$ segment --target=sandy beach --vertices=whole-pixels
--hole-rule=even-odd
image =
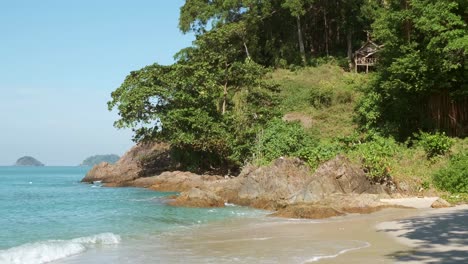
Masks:
[[[416,216],[409,218],[395,221],[379,223],[377,226],[378,231],[385,233],[401,244],[408,246],[408,250],[402,250],[393,252],[388,256],[400,263],[468,263],[468,205],[463,205],[457,207],[422,211]]]
[[[164,235],[146,243],[137,245],[124,244],[110,250],[95,250],[59,263],[101,263],[105,261],[115,263],[185,263],[392,263],[468,263],[468,235],[467,231],[468,215],[468,205],[453,208],[441,209],[388,209],[369,215],[351,215],[321,220],[298,220],[273,218],[230,220],[218,222]]]

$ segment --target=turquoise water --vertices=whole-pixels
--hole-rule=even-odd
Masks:
[[[78,167],[42,167],[34,168],[0,167],[0,263],[43,263],[83,252],[96,245],[117,244],[127,240],[143,240],[167,231],[234,217],[257,217],[263,212],[241,207],[229,207],[217,209],[194,209],[169,207],[164,202],[164,198],[172,193],[160,193],[148,190],[135,188],[103,188],[98,185],[83,184],[79,182],[90,168]]]

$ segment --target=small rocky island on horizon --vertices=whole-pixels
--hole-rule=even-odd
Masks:
[[[114,164],[121,158],[117,155],[113,154],[109,154],[105,155],[95,155],[87,158],[79,165],[82,166],[94,166],[99,164],[103,162],[106,162],[110,164]]]
[[[16,162],[14,166],[27,167],[36,167],[45,166],[45,165],[36,159],[30,156],[26,156],[19,158]]]

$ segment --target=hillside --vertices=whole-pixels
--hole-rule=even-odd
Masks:
[[[315,159],[320,163],[336,154],[345,154],[354,162],[367,169],[370,178],[391,179],[395,187],[408,194],[429,195],[437,193],[436,186],[441,186],[440,182],[435,182],[435,173],[449,166],[451,160],[463,155],[468,152],[468,139],[454,138],[448,138],[441,134],[420,133],[405,142],[396,141],[390,136],[385,136],[362,129],[357,121],[358,113],[364,93],[374,74],[359,74],[347,72],[341,68],[332,64],[327,64],[316,67],[308,67],[293,71],[281,69],[274,71],[271,76],[280,86],[281,101],[280,106],[284,121],[299,121],[307,134],[314,140],[319,142],[316,153],[312,154],[314,160],[311,164],[316,164]],[[457,201],[467,199],[466,195],[462,194],[451,195],[446,193],[449,199]],[[433,149],[438,148],[443,149],[445,145],[447,150],[439,152]],[[433,151],[439,154],[431,157]],[[463,177],[459,184],[463,187]],[[310,158],[310,153],[303,158]]]

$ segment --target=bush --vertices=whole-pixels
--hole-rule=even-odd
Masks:
[[[425,151],[428,158],[433,158],[440,155],[445,155],[450,149],[453,145],[453,140],[445,135],[445,133],[440,133],[438,132],[433,134],[421,132],[416,137],[418,141],[417,144],[422,147]]]
[[[448,191],[454,193],[468,193],[468,153],[464,153],[452,157],[447,167],[444,168],[436,172],[433,176],[434,182],[437,187],[443,190]]]
[[[377,182],[384,180],[390,176],[391,164],[391,160],[393,156],[397,153],[399,146],[393,138],[386,138],[379,136],[374,136],[373,140],[356,146],[354,152],[356,154],[360,157],[364,169],[370,179]]]
[[[319,109],[325,107],[330,107],[332,104],[333,99],[334,95],[332,90],[327,88],[315,87],[310,91],[309,100],[310,104],[316,108]]]
[[[255,163],[263,165],[267,164],[276,159],[283,156],[297,156],[301,149],[315,145],[314,141],[310,136],[306,134],[304,130],[300,124],[296,122],[292,123],[283,121],[278,119],[274,119],[268,123],[263,131],[258,136],[256,145],[254,147],[255,159]]]
[[[339,145],[335,144],[321,144],[315,147],[306,147],[299,150],[297,154],[299,158],[305,161],[311,168],[315,168],[322,163],[327,161],[337,156],[342,150]]]

